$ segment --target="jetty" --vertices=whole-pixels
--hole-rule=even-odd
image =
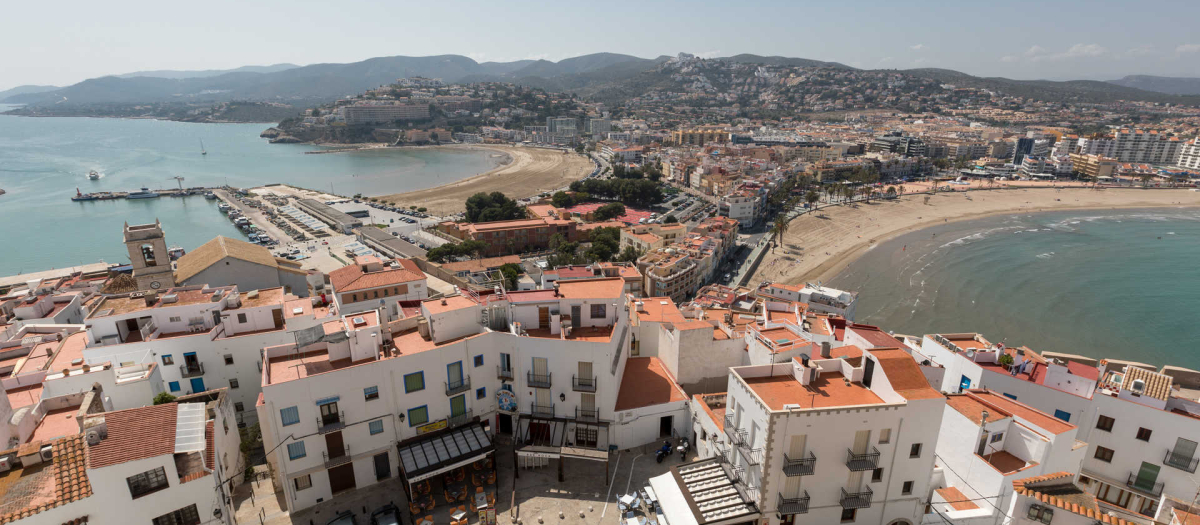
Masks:
[[[106,200],[123,199],[128,198],[131,192],[123,191],[103,191],[83,193],[77,188],[76,195],[71,197],[71,200],[78,202],[83,201]],[[220,189],[220,187],[190,187],[192,188],[153,190],[146,190],[156,194],[159,197],[184,197],[198,195],[202,196],[210,192]]]

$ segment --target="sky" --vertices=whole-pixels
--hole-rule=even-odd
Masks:
[[[250,64],[352,62],[378,56],[460,54],[482,62],[540,58],[554,61],[588,53],[613,52],[649,58],[686,52],[711,58],[746,53],[835,61],[864,69],[938,67],[979,75],[1026,79],[1114,79],[1130,74],[1200,77],[1200,1],[1111,2],[1074,0],[982,2],[910,1],[741,1],[639,2],[418,1],[208,0],[197,2],[57,0],[7,2],[0,10],[5,29],[0,32],[0,90],[24,84],[68,85],[88,78],[146,70],[228,69]]]

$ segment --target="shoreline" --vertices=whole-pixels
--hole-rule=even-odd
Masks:
[[[799,217],[791,222],[782,242],[773,254],[768,252],[749,281],[754,285],[765,280],[792,284],[815,281],[828,282],[840,274],[874,246],[905,234],[935,226],[1010,214],[1100,210],[1169,208],[1200,208],[1200,192],[1193,192],[1188,189],[1161,189],[1138,191],[1132,196],[1121,190],[1109,190],[1037,188],[1014,188],[931,194],[929,206],[922,204],[926,194],[907,194],[893,201],[882,199],[869,204],[861,203],[828,207]],[[897,226],[872,235],[863,233],[862,226],[881,228],[885,221],[895,221]],[[979,201],[995,195],[993,202],[1006,200],[993,209],[983,209],[991,206],[975,204],[974,199],[980,197]],[[896,207],[903,207],[909,212],[920,210],[921,216],[898,217]],[[936,201],[957,197],[969,199],[971,204],[966,205]],[[810,250],[819,250],[828,253],[807,261]],[[1062,200],[1069,197],[1085,198],[1081,204],[1072,204]],[[795,260],[796,251],[785,248],[797,244],[802,254],[799,261]],[[779,270],[769,267],[783,261],[787,267]],[[811,241],[811,234],[819,239],[815,246]],[[1177,200],[1170,202],[1163,195]]]

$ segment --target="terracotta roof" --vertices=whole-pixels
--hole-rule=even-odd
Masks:
[[[627,360],[623,377],[614,410],[619,411],[628,410],[687,399],[685,394],[657,357],[635,357]]]
[[[1077,428],[1076,426],[1028,406],[1020,402],[988,390],[968,390],[966,395],[974,396],[979,400],[999,410],[1026,420],[1047,432],[1057,435]]]
[[[943,397],[941,393],[931,387],[914,359],[908,353],[896,348],[889,349],[870,349],[869,352],[876,357],[889,382],[896,393],[909,400],[932,399]]]
[[[0,515],[0,524],[14,522],[60,506],[90,497],[94,492],[86,473],[88,466],[88,448],[81,434],[62,438],[52,442],[53,458],[49,468],[34,470],[14,469],[0,475],[0,483],[4,490],[4,507],[7,511]],[[8,477],[15,478],[7,484],[2,482]],[[78,519],[66,523],[78,523]]]
[[[141,459],[174,454],[177,412],[178,408],[174,402],[158,405],[104,413],[108,431],[107,438],[89,447],[89,468],[101,468]]]
[[[1042,503],[1049,505],[1098,521],[1103,524],[1122,525],[1132,525],[1132,523],[1118,517],[1109,516],[1106,512],[1101,511],[1096,502],[1095,497],[1077,488],[1072,482],[1073,474],[1065,471],[1041,476],[1016,480],[1012,481],[1015,494],[1037,500]]]
[[[894,337],[875,326],[858,324],[852,323],[848,323],[846,328],[853,331],[873,346],[871,347],[896,348],[901,347],[902,343]]]
[[[396,259],[401,268],[386,268],[380,271],[364,272],[359,265],[349,265],[333,271],[329,273],[330,280],[335,292],[338,293],[396,285],[409,282],[425,280],[426,276],[415,263],[407,259]]]
[[[1172,378],[1169,376],[1141,368],[1135,367],[1126,367],[1122,389],[1132,391],[1133,384],[1135,380],[1141,380],[1144,384],[1142,395],[1152,397],[1164,401],[1168,399],[1171,390]]]
[[[1066,366],[1071,374],[1090,380],[1097,381],[1099,377],[1099,370],[1095,367],[1072,361],[1068,361]]]
[[[937,489],[936,492],[943,497],[950,506],[957,511],[972,510],[980,507],[968,498],[958,489],[954,487],[947,487],[945,488]]]
[[[611,278],[581,279],[555,282],[561,297],[569,299],[614,299],[622,297],[624,286],[624,279],[619,277]]]
[[[175,282],[183,282],[187,280],[223,259],[229,257],[273,268],[278,268],[278,263],[266,247],[222,236],[218,236],[194,250],[188,252],[176,261]]]

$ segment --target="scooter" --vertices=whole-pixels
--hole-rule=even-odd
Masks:
[[[662,463],[665,458],[669,456],[673,453],[673,447],[669,441],[664,441],[663,445],[656,453],[656,463]]]
[[[686,460],[686,455],[690,452],[691,446],[689,439],[685,437],[681,440],[681,444],[677,447],[680,455],[681,462]]]

